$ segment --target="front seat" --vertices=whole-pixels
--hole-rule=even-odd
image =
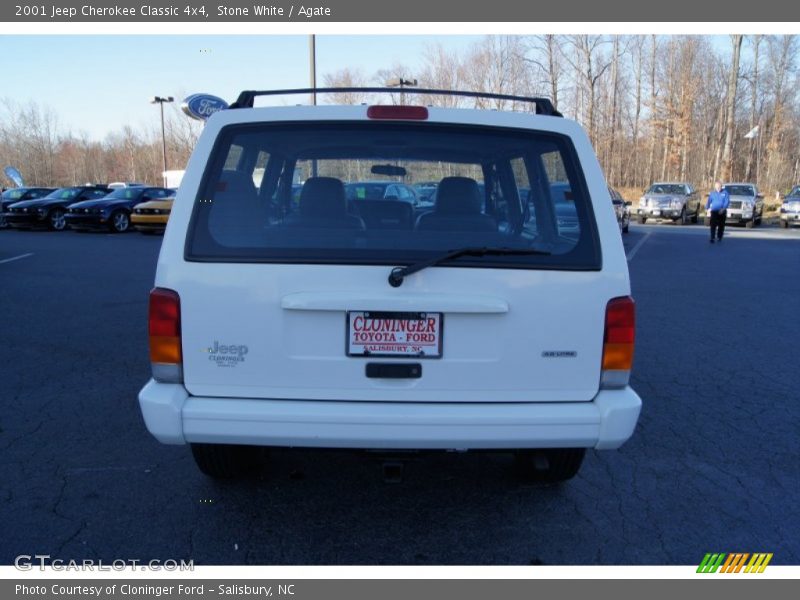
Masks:
[[[364,221],[358,216],[349,213],[343,181],[329,177],[311,177],[303,185],[299,200],[299,212],[288,216],[284,222],[285,226],[296,228],[356,229],[365,229]]]
[[[436,203],[433,211],[420,215],[416,224],[416,229],[422,231],[441,231],[496,232],[498,228],[496,220],[492,217],[481,212],[482,199],[479,187],[476,181],[470,178],[462,177],[444,177],[439,184],[436,193]]]

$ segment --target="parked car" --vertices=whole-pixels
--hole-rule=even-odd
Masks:
[[[380,200],[393,199],[408,203],[413,206],[417,206],[418,200],[417,195],[413,187],[405,184],[388,181],[369,181],[365,182],[345,183],[345,193],[348,201],[359,200]]]
[[[256,92],[243,92],[231,109],[214,113],[207,121],[191,157],[162,242],[149,308],[151,378],[138,395],[147,430],[164,444],[189,444],[197,466],[210,477],[234,477],[258,467],[261,446],[406,449],[487,449],[514,453],[521,472],[537,480],[562,481],[576,475],[587,449],[616,449],[633,434],[642,402],[629,385],[634,343],[634,311],[626,260],[603,174],[586,133],[577,123],[561,117],[548,100],[531,99],[537,110],[518,112],[390,105],[252,108]],[[484,174],[504,199],[503,216],[494,201],[483,205],[477,178],[461,175],[441,178],[434,208],[418,216],[413,228],[373,226],[348,210],[346,179],[355,161],[372,161],[377,151],[382,160],[413,173],[448,169]],[[291,207],[291,184],[302,161],[315,162],[324,174],[305,179],[297,209],[274,221],[263,210],[276,189],[283,207]],[[568,191],[578,234],[564,236],[556,223],[553,186]],[[528,221],[525,200],[531,201],[535,225]],[[531,192],[521,199],[518,189],[529,181]],[[254,169],[263,168],[263,179],[254,186]]]
[[[435,199],[435,194],[438,183],[437,181],[416,182],[413,186],[414,189],[418,198],[419,203],[428,203],[432,205]]]
[[[782,228],[787,228],[791,226],[800,225],[800,186],[795,186],[783,199],[780,210],[780,224]]]
[[[115,189],[131,187],[145,187],[145,184],[136,182],[111,182],[106,186],[111,189]]]
[[[729,194],[730,201],[729,206],[726,212],[726,223],[731,224],[744,224],[747,228],[751,228],[755,225],[762,223],[764,206],[763,195],[759,193],[757,187],[751,183],[726,183],[722,186]]]
[[[119,233],[127,231],[130,226],[130,216],[134,206],[140,203],[168,197],[170,193],[169,189],[158,187],[137,187],[117,188],[107,195],[97,200],[90,200],[76,203],[70,206],[66,215],[67,222],[70,227],[77,230],[109,229],[110,231]]]
[[[554,207],[558,231],[562,235],[577,237],[580,233],[580,224],[574,199],[570,184],[566,183],[551,184],[550,189]]]
[[[683,182],[663,182],[652,184],[644,193],[640,200],[637,210],[637,215],[640,223],[645,224],[648,218],[669,219],[678,224],[697,223],[699,217],[701,201],[696,189],[691,184]]]
[[[629,233],[630,211],[631,202],[624,200],[619,192],[613,188],[609,187],[608,189],[612,200],[619,228],[621,233]]]
[[[0,194],[0,229],[9,227],[5,218],[5,214],[10,206],[18,202],[40,198],[54,191],[54,188],[32,187],[20,187],[8,189]]]
[[[163,233],[165,229],[172,209],[174,198],[174,191],[170,189],[171,195],[165,198],[157,200],[151,200],[135,205],[131,217],[131,222],[135,229],[141,233],[148,234]]]
[[[60,231],[66,228],[66,212],[69,205],[86,200],[92,200],[101,198],[108,194],[109,190],[105,188],[90,186],[75,186],[58,189],[43,197],[36,199],[18,202],[10,206],[5,215],[6,220],[11,227],[23,229],[34,228],[47,228],[51,230]]]

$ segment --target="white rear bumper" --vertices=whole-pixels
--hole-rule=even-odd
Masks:
[[[633,433],[641,407],[641,400],[631,388],[600,391],[592,402],[532,403],[394,403],[386,402],[269,400],[201,397],[189,396],[182,385],[158,383],[152,380],[140,391],[139,402],[147,428],[160,442],[169,444],[200,443],[220,443],[283,446],[339,448],[444,449],[495,449],[569,447],[612,449],[621,446]]]

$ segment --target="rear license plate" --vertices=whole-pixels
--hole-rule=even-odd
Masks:
[[[653,216],[659,216],[661,215],[661,211],[659,210],[655,210],[652,212]]]
[[[442,357],[443,313],[351,311],[347,315],[347,335],[346,352],[347,356],[438,358]]]

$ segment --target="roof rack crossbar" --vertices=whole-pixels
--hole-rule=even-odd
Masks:
[[[421,88],[352,87],[320,87],[315,88],[302,88],[275,90],[246,90],[241,92],[236,102],[230,105],[230,109],[254,107],[254,98],[261,96],[338,93],[400,93],[420,95],[439,95],[504,100],[531,103],[535,105],[536,114],[560,117],[564,116],[555,108],[550,99],[546,98],[482,92],[475,92],[459,90],[448,90]]]

